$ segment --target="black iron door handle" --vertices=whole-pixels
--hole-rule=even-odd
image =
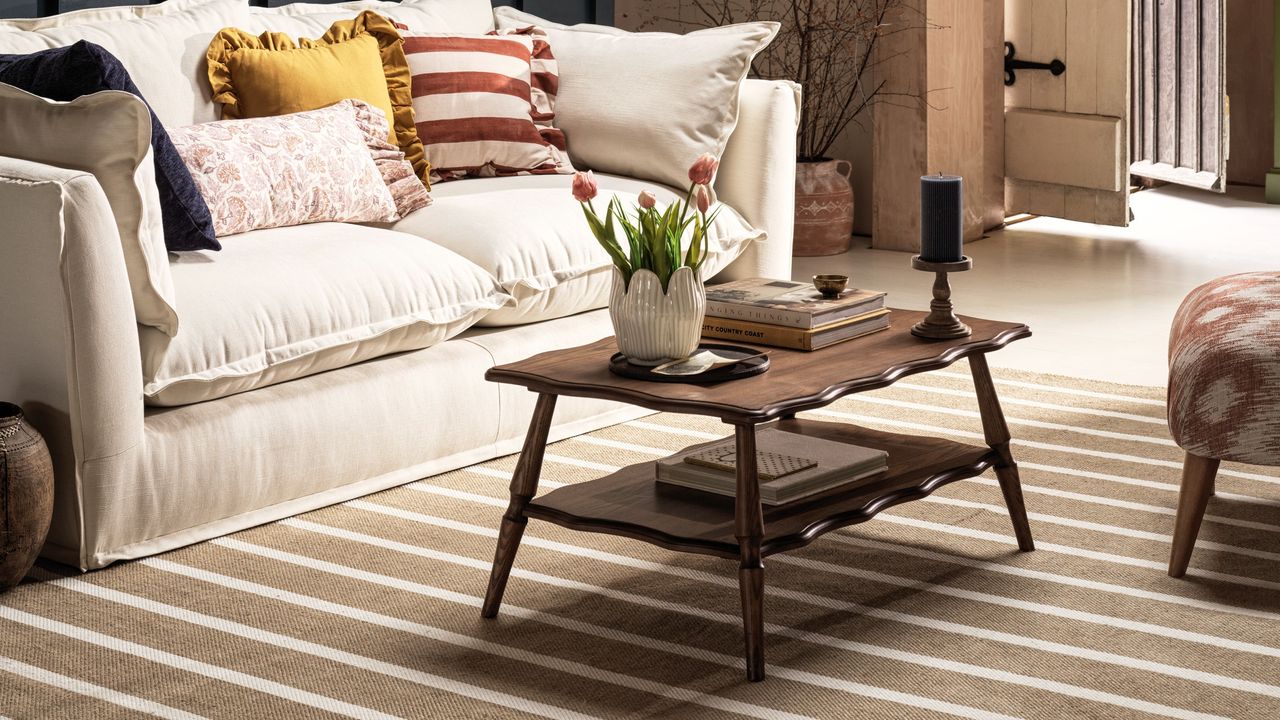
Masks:
[[[1066,64],[1059,59],[1054,59],[1047,63],[1022,60],[1016,59],[1016,49],[1012,43],[1005,41],[1004,71],[1004,85],[1011,86],[1016,82],[1015,70],[1021,69],[1032,70],[1049,70],[1053,76],[1062,75],[1066,69]]]

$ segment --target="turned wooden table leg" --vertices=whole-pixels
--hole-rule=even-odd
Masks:
[[[1013,458],[1009,447],[1010,435],[989,370],[985,355],[977,354],[969,357],[986,443],[999,454],[995,466],[995,472],[1010,515],[1019,549],[1025,552],[1034,550],[1034,544],[1023,498],[1017,465]]]
[[[754,682],[762,681],[765,676],[763,612],[764,570],[760,548],[764,530],[757,472],[755,430],[753,424],[735,425],[737,480],[735,507],[735,533],[740,545],[739,583],[744,629],[747,680]]]
[[[506,585],[527,521],[524,512],[526,506],[536,493],[548,434],[554,412],[557,395],[541,394],[538,398],[522,451],[513,475],[510,487],[510,503],[503,516],[492,569],[481,613],[483,618],[492,618],[497,615]]]

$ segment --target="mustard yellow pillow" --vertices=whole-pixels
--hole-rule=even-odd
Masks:
[[[388,139],[399,147],[425,185],[428,181],[430,168],[416,130],[412,106],[411,79],[400,36],[391,21],[369,10],[352,19],[335,22],[319,40],[299,39],[296,43],[284,33],[267,32],[257,37],[235,28],[226,28],[213,37],[207,52],[208,72],[215,101],[221,103],[223,119],[266,117],[319,109],[347,99],[360,99],[384,111],[392,128]]]

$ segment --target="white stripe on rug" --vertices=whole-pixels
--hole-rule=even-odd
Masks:
[[[1181,470],[1183,464],[1179,461],[1162,460],[1120,453],[1115,453],[1027,440],[1015,437],[1010,443],[1015,447],[1020,446],[1132,463],[1172,468]],[[932,434],[943,434],[986,441],[981,433],[972,432],[913,422],[894,420],[826,409],[808,411],[812,414],[855,421],[876,425],[883,425],[906,428]],[[1259,481],[1270,484],[1280,484],[1280,477],[1255,473],[1225,469],[1219,469],[1219,476],[1228,476]]]
[[[1014,405],[1046,410],[1065,412],[1124,420],[1155,425],[1165,426],[1167,421],[1163,416],[1157,417],[1100,409],[1063,405],[1001,395],[999,399],[1002,405]],[[904,382],[898,382],[891,386],[894,389],[900,389],[972,399],[977,400],[973,390],[961,390],[943,387],[934,387]]]
[[[10,658],[0,656],[0,671],[8,672],[40,683],[104,701],[130,710],[172,720],[203,720],[203,716],[198,715],[142,698],[51,671]]]
[[[1162,399],[1143,398],[1118,394],[1052,385],[1007,379],[993,378],[995,384],[1061,394],[1066,394],[1099,399],[1114,400],[1152,406],[1165,407],[1166,401]],[[928,374],[933,376],[972,381],[972,375],[947,371],[936,371]]]
[[[1042,429],[1063,431],[1125,441],[1159,445],[1169,447],[1178,447],[1171,438],[1116,432],[1081,426],[1022,418],[1006,415],[1006,423]],[[905,409],[916,410],[944,415],[981,420],[980,412],[878,397],[866,394],[858,394],[845,398],[845,401],[851,401]]]
[[[446,691],[506,707],[518,706],[531,713],[551,718],[572,718],[576,720],[597,720],[593,716],[460,682],[447,678],[270,631],[92,584],[76,578],[61,577],[57,579],[50,573],[40,578],[48,584],[154,614],[299,653],[321,658],[351,667]],[[422,626],[424,637],[447,642],[461,637],[447,631]],[[149,560],[143,560],[143,564],[151,564]]]
[[[766,632],[829,647],[1047,691],[1072,697],[1125,707],[1168,717],[1197,718],[1213,716],[1056,681],[864,643],[766,622]],[[621,591],[516,568],[512,571],[516,576],[559,587],[572,589],[709,620],[737,627],[742,623],[739,615],[705,610]],[[304,556],[294,556],[289,561],[304,567],[320,569],[345,577],[357,572],[361,578],[374,582],[372,573]],[[302,525],[283,523],[302,529],[364,543],[378,538],[324,525],[306,522]],[[914,701],[905,703],[938,710],[937,703],[951,706],[950,713],[968,717],[967,711],[982,712],[920,696],[902,696]],[[282,560],[289,553],[259,546],[255,550],[246,543],[236,543],[234,548]],[[487,574],[490,564],[461,556],[453,556],[451,561]],[[402,552],[411,552],[407,548],[417,548],[394,541],[386,541]],[[871,696],[886,699],[881,694],[897,692],[879,688],[870,688],[878,692]],[[404,588],[411,582],[390,578],[394,586]],[[433,559],[444,559],[438,551],[429,551]],[[782,668],[774,668],[788,673],[803,672]],[[733,665],[740,665],[741,661],[732,657]],[[872,686],[857,684],[861,690]],[[930,705],[918,705],[918,701],[926,701]]]
[[[250,689],[321,710],[364,720],[399,720],[396,716],[219,666],[185,657],[70,624],[0,605],[0,617],[35,628],[188,672]]]
[[[1016,545],[1016,540],[1009,535],[945,524],[882,512],[876,516],[876,520],[997,543],[1004,545]],[[1116,564],[1165,572],[1168,563],[1131,557],[1049,542],[1036,539],[1036,552],[1047,551]],[[1280,583],[1249,577],[1193,568],[1187,574],[1244,586],[1264,588],[1271,590],[1280,590]]]
[[[482,603],[482,599],[360,569],[241,541],[220,545],[242,552],[336,575],[479,608]],[[1008,717],[978,709],[831,677],[770,665],[769,672],[776,676],[869,697],[970,718],[1003,718]],[[737,657],[645,637],[540,612],[504,603],[501,612],[598,636],[655,648],[682,657],[691,657],[736,668],[742,667],[742,660]],[[376,614],[353,608],[357,618],[366,619]],[[465,562],[455,563],[487,573],[485,568]],[[727,621],[736,626],[741,623],[739,617],[726,615]],[[271,597],[279,597],[284,592],[270,587]],[[407,621],[389,618],[398,628]],[[342,606],[333,606],[333,610],[339,615]],[[238,586],[246,582],[232,579]],[[460,556],[453,556],[459,560],[468,560]]]
[[[1024,647],[1060,655],[1158,673],[1178,678],[1280,698],[1280,687],[1082,647],[869,606],[810,593],[773,586],[769,591],[773,595],[832,610],[854,613],[1001,643]],[[692,569],[652,562],[526,535],[521,543],[572,555],[598,560],[626,567],[656,572],[735,589],[739,586],[735,579]],[[408,520],[494,538],[498,531],[364,501],[349,501],[346,505]],[[303,521],[283,520],[282,524],[412,554],[437,553],[420,547]]]

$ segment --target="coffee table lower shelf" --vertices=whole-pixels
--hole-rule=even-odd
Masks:
[[[779,420],[777,429],[851,444],[882,449],[889,453],[889,467],[885,474],[784,505],[764,508],[764,533],[759,550],[763,556],[801,547],[829,531],[868,520],[887,507],[924,497],[947,483],[979,475],[998,461],[998,452],[986,447],[977,447],[943,439],[883,432],[849,424],[803,419]],[[525,508],[525,515],[580,531],[614,534],[642,540],[672,550],[739,559],[741,546],[735,534],[734,498],[655,483],[654,462],[634,464],[599,479],[562,487],[534,499]]]

